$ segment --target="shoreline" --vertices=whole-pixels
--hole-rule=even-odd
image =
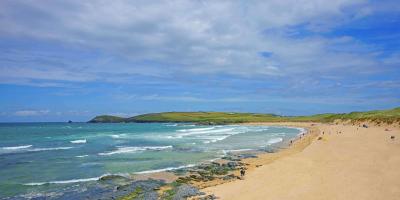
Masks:
[[[306,132],[301,132],[295,137],[290,140],[294,142],[292,144],[288,143],[284,143],[281,147],[277,148],[277,151],[271,152],[256,152],[257,157],[244,158],[240,161],[245,164],[246,173],[251,173],[255,169],[264,165],[267,165],[281,158],[300,152],[306,148],[318,135],[319,131],[316,127],[310,126],[304,126],[303,124],[285,123],[245,123],[240,125],[251,125],[274,126],[278,126],[290,128],[303,128]],[[205,189],[219,185],[228,183],[234,181],[240,181],[240,170],[234,170],[231,174],[235,175],[239,179],[233,179],[226,181],[216,180],[218,181],[202,182],[196,182],[192,185],[200,189]],[[219,159],[216,161],[224,163],[224,159]]]
[[[210,160],[206,160],[196,164],[190,164],[183,166],[166,168],[164,169],[151,170],[140,172],[131,173],[133,177],[134,175],[135,180],[143,180],[147,178],[151,178],[164,180],[171,183],[171,175],[174,176],[174,171],[182,169],[188,169],[199,166],[203,164],[208,164],[217,162],[222,163],[227,160],[223,159],[229,154],[235,156],[248,153],[257,156],[257,158],[243,158],[242,160],[244,163],[252,165],[257,160],[261,157],[270,156],[280,154],[284,151],[288,151],[292,148],[296,148],[298,150],[302,149],[309,145],[310,140],[314,139],[317,135],[315,135],[315,129],[312,130],[312,135],[310,135],[310,130],[314,127],[308,126],[299,126],[290,124],[294,126],[285,125],[281,123],[241,123],[232,125],[241,125],[268,126],[283,127],[297,129],[302,129],[298,135],[292,138],[293,144],[291,145],[287,141],[274,148],[278,151],[270,152],[253,149],[245,149],[235,150],[229,151],[226,155],[216,158]],[[308,143],[303,143],[305,139]],[[174,180],[180,177],[176,176]],[[303,136],[299,138],[300,135],[304,135]],[[279,155],[280,157],[284,155]]]

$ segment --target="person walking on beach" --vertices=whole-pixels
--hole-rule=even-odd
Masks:
[[[242,167],[240,171],[241,177],[245,176],[245,169],[243,168]]]

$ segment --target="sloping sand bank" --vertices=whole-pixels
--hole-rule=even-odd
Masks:
[[[358,126],[317,124],[312,126],[308,123],[288,123],[282,125],[312,127],[320,131],[320,138],[315,137],[311,144],[301,151],[283,156],[267,164],[248,170],[244,179],[202,189],[209,194],[214,194],[222,199],[232,200],[237,199],[266,199],[279,200],[286,199],[322,200],[332,199],[361,200],[375,199],[396,200],[400,199],[400,129],[392,127],[375,127],[363,128]],[[262,156],[258,162],[263,163]],[[390,138],[395,135],[395,139]]]

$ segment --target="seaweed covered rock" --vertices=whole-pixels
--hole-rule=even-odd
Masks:
[[[64,192],[55,198],[50,198],[60,200],[81,199],[91,199],[102,200],[117,199],[122,200],[131,199],[135,199],[158,200],[158,195],[156,189],[164,185],[165,185],[164,181],[156,180],[149,179],[149,180],[130,181],[129,183],[122,185],[117,184],[112,184],[113,178],[118,179],[122,177],[118,176],[114,177],[110,176],[86,186],[80,186],[70,190]],[[104,181],[107,181],[107,184],[104,184]]]
[[[183,199],[185,199],[189,197],[201,195],[206,194],[202,192],[200,192],[196,187],[189,185],[185,184],[180,186],[177,188],[176,196],[175,194],[174,200]]]

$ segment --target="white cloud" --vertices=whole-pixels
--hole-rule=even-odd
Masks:
[[[0,66],[0,80],[37,79],[76,82],[97,81],[132,81],[120,75],[130,76],[140,74],[160,77],[173,76],[177,74],[227,74],[246,77],[263,76],[295,76],[300,74],[306,76],[313,72],[328,75],[333,72],[340,73],[345,69],[350,72],[382,70],[376,66],[381,64],[376,59],[375,47],[362,44],[352,37],[324,37],[320,33],[329,31],[340,25],[373,13],[375,9],[365,0],[340,0],[328,1],[324,0],[282,1],[277,0],[261,1],[132,1],[117,0],[111,3],[107,1],[43,1],[39,4],[35,1],[0,1],[0,28],[0,34],[4,36],[20,36],[54,42],[76,48],[95,50],[102,53],[102,58],[83,58],[76,60],[59,56],[61,60],[52,60],[66,65],[55,65],[38,63],[10,66]],[[44,52],[43,59],[53,58],[52,52]],[[313,33],[299,37],[299,29]],[[271,52],[271,56],[266,58],[259,55],[264,51]],[[117,60],[126,60],[123,65]]]

